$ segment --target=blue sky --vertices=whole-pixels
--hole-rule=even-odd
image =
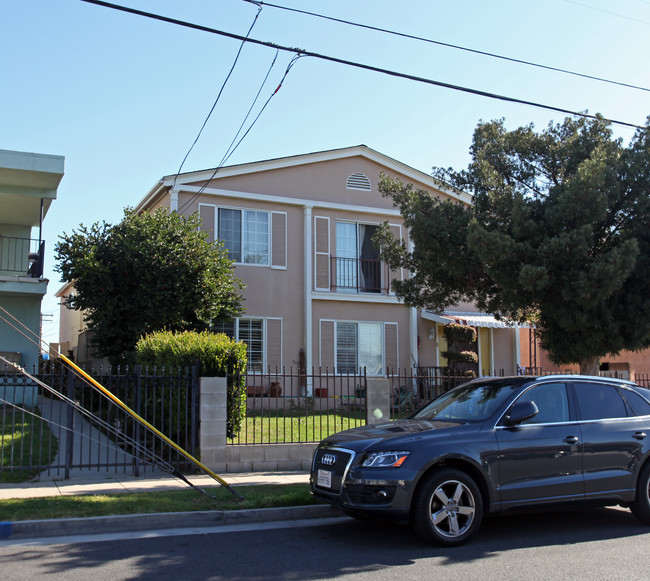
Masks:
[[[59,234],[97,221],[118,222],[125,206],[135,205],[162,175],[175,174],[209,112],[239,48],[238,41],[106,9],[77,0],[4,0],[0,14],[0,45],[2,85],[0,92],[0,148],[66,156],[66,174],[45,222],[44,234],[49,252],[46,267],[51,282],[42,310],[56,316],[43,330],[46,340],[58,339],[58,308],[53,294],[61,285],[53,267],[53,248]],[[464,168],[473,132],[478,121],[504,118],[509,129],[532,122],[539,129],[565,116],[551,111],[507,103],[305,57],[295,62],[283,85],[228,163],[246,162],[363,144],[428,173],[433,166]],[[644,87],[650,87],[650,0],[453,0],[356,0],[273,0],[277,4]],[[361,29],[264,6],[251,33],[252,38],[498,94],[643,125],[650,111],[650,93],[572,76]],[[269,47],[247,45],[202,135],[184,165],[184,172],[217,166],[245,116],[277,52]],[[258,9],[245,0],[114,0],[119,4],[245,36]],[[293,55],[281,51],[259,100],[262,104],[273,92]],[[615,133],[628,142],[634,130],[615,126]]]

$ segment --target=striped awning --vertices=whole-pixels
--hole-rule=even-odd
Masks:
[[[446,311],[441,314],[423,310],[421,315],[423,319],[445,324],[455,323],[475,327],[500,328],[509,328],[526,327],[528,325],[512,324],[502,320],[498,320],[495,316],[487,313],[477,312]]]

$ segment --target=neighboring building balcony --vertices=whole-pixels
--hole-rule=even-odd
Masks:
[[[23,277],[39,279],[43,276],[44,249],[45,245],[44,241],[25,238],[20,238],[4,236],[0,235],[0,277]]]
[[[331,281],[330,290],[335,292],[348,293],[369,293],[383,295],[388,295],[390,286],[391,274],[387,264],[377,259],[331,257]]]

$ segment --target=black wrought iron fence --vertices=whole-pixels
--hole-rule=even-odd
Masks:
[[[138,422],[124,409],[89,385],[65,366],[49,365],[47,369],[35,377],[43,384],[39,387],[37,401],[26,405],[19,396],[19,385],[11,391],[1,386],[7,382],[18,381],[14,372],[0,375],[0,388],[4,402],[0,424],[2,431],[2,472],[28,471],[32,474],[62,475],[67,479],[72,469],[94,469],[138,475],[151,470],[156,461],[161,460],[181,471],[188,472],[194,468],[191,462]],[[123,369],[88,370],[92,377],[117,398],[192,455],[198,454],[199,404],[199,383],[197,369],[173,370],[150,370],[137,368]]]
[[[419,366],[414,368],[391,369],[387,371],[391,392],[391,419],[402,419],[408,417],[426,405],[428,402],[456,386],[473,378],[467,375],[451,375],[448,367],[425,367]]]
[[[650,374],[635,374],[634,382],[638,384],[638,385],[643,387],[650,388]]]
[[[246,415],[239,432],[227,442],[238,445],[318,442],[332,433],[366,424],[366,396],[367,384],[365,370],[357,374],[338,374],[329,370],[312,370],[311,374],[291,368],[267,372],[248,373],[243,382],[234,382],[246,391]]]

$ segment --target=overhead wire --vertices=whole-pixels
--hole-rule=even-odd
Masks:
[[[240,35],[164,16],[98,0],[80,0],[84,2],[167,23],[234,39],[241,40],[254,44],[297,54],[378,73],[453,90],[487,98],[544,109],[573,116],[591,119],[602,119],[609,123],[642,130],[644,126],[587,113],[527,100],[462,86],[366,64],[302,49],[288,47],[269,42],[251,38],[246,39]]]
[[[306,15],[351,26],[427,43],[445,47],[515,63],[570,75],[633,89],[650,92],[649,88],[574,71],[558,67],[537,63],[522,59],[506,56],[491,52],[467,47],[388,29],[321,14],[305,10],[283,6],[259,0],[242,0],[248,3],[260,6],[267,6],[277,9]]]
[[[174,179],[173,187],[175,186],[178,176],[181,172],[187,159],[197,143],[203,132],[218,103],[229,80],[238,62],[240,56],[246,41],[242,40],[231,67],[223,82],[215,100],[197,135],[182,161]],[[260,5],[253,21],[246,35],[246,39],[250,35],[257,21],[262,10]]]
[[[607,14],[613,16],[643,24],[650,25],[650,22],[618,13],[600,8],[580,2],[573,0],[565,0],[566,2],[592,10]]]
[[[74,374],[96,391],[126,412],[141,425],[203,471],[224,487],[240,500],[244,499],[231,485],[187,452],[149,422],[131,409],[123,402],[64,355],[59,353],[59,358],[66,364]],[[39,349],[43,349],[43,341],[35,332],[0,305],[0,319],[33,344]],[[199,487],[190,482],[181,472],[174,468],[172,474],[207,496],[211,496]],[[17,367],[24,374],[28,373],[21,368]],[[8,316],[11,320],[6,318],[3,313]]]
[[[203,184],[196,193],[179,208],[179,213],[181,213],[195,202],[194,201],[204,192],[208,185],[216,176],[228,160],[234,153],[245,138],[257,122],[273,97],[277,94],[283,85],[288,74],[301,55],[295,55],[288,64],[282,77],[276,88],[271,94],[239,140],[235,143],[251,113],[266,83],[277,58],[278,52],[276,50],[276,57],[273,61],[246,115],[226,152],[219,163],[214,169],[210,177],[205,180]]]

